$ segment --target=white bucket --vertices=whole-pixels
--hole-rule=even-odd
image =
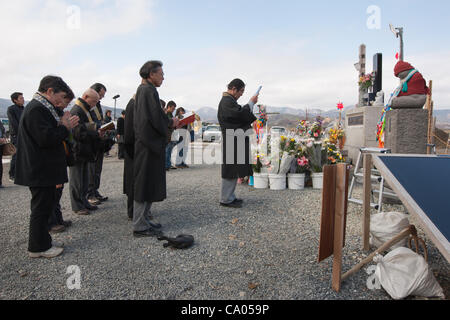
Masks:
[[[270,185],[270,189],[273,190],[285,190],[286,188],[286,175],[271,174],[270,176],[269,174]]]
[[[268,174],[260,173],[254,173],[253,178],[254,176],[254,188],[257,189],[268,189],[269,187],[269,183]]]
[[[290,190],[303,190],[305,186],[305,179],[306,175],[304,174],[288,174],[288,185]]]
[[[323,189],[323,173],[312,173],[313,188],[316,189]]]

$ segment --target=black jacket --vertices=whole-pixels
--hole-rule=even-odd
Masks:
[[[69,136],[69,132],[65,126],[59,126],[52,114],[46,107],[36,100],[32,100],[25,109],[20,122],[18,134],[17,152],[15,184],[32,187],[51,187],[68,182],[67,171],[66,157],[63,145],[63,141]]]
[[[13,139],[17,137],[21,117],[25,108],[17,105],[13,105],[9,107],[7,111],[7,115],[9,120],[9,127],[10,135]]]
[[[228,129],[236,130],[241,129],[245,132],[250,129],[253,122],[257,120],[255,116],[250,109],[250,105],[239,106],[235,98],[227,93],[224,93],[223,97],[219,105],[218,114],[218,118],[222,132],[222,151],[223,157],[222,174],[222,178],[227,179],[243,178],[248,176],[252,176],[253,172],[250,160],[251,153],[249,136],[245,136],[245,150],[237,149],[241,145],[239,142],[237,137],[233,135],[227,136],[225,131]],[[226,147],[228,139],[234,139],[234,159],[231,159],[231,163],[227,163],[227,152]],[[239,164],[241,159],[240,156],[245,156],[245,164]]]
[[[95,162],[98,156],[98,152],[103,146],[98,133],[96,129],[92,130],[88,128],[90,120],[87,115],[85,111],[80,106],[76,104],[71,110],[71,114],[80,117],[79,125],[73,130],[73,136],[74,140],[73,149],[74,156],[77,163],[84,162]],[[76,103],[83,105],[84,109],[89,112],[90,106],[83,100],[79,98]]]
[[[134,150],[135,138],[133,124],[134,120],[134,116],[135,100],[131,99],[126,108],[126,116],[124,122],[124,149],[125,153],[124,166],[124,182],[123,184],[124,194],[131,196],[133,195],[134,181]]]
[[[167,198],[166,187],[165,150],[167,145],[168,129],[169,119],[161,107],[159,96],[155,87],[150,83],[146,82],[139,87],[136,94],[133,124],[134,122],[135,143],[134,166],[134,200],[140,203],[147,202],[160,202]]]
[[[120,136],[124,135],[124,123],[125,121],[123,117],[119,117],[121,118],[118,118],[117,123],[117,135],[122,135]]]

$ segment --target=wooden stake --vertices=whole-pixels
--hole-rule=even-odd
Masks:
[[[430,79],[429,84],[430,93],[429,96],[428,94],[426,107],[428,111],[428,124],[427,143],[428,145],[432,144],[432,139],[433,133],[432,126],[433,110],[432,91],[432,84],[434,83]],[[431,146],[427,146],[427,155],[431,154],[432,149]]]
[[[333,262],[332,288],[337,292],[341,291],[340,290],[341,285],[342,265],[342,254],[344,242],[345,228],[345,214],[346,194],[346,190],[347,164],[337,164],[336,185],[335,215],[334,239]]]
[[[372,154],[364,154],[364,168],[363,197],[363,224],[362,222],[363,228],[363,251],[370,251],[369,239],[370,235],[370,226],[371,204],[371,176],[372,158]]]
[[[410,235],[410,234],[414,234],[415,228],[412,224],[408,228],[403,231],[398,235],[389,241],[384,244],[374,252],[371,254],[369,256],[354,267],[343,275],[342,276],[341,280],[343,281],[349,277],[350,276],[357,272],[365,265],[373,261],[373,258],[378,254],[380,254],[387,250],[391,247]]]

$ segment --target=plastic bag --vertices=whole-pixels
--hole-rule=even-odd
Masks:
[[[371,216],[370,229],[370,246],[378,248],[382,245],[392,239],[399,234],[404,230],[409,227],[410,223],[406,214],[395,212],[390,212],[386,213],[382,213],[376,214]],[[394,245],[388,251],[401,247],[405,247],[407,239],[405,239]]]
[[[411,250],[407,248],[402,247],[394,250],[384,257],[378,255],[374,258],[374,262],[377,263],[375,274],[382,286],[391,297],[396,300],[404,299],[409,296],[429,297],[445,297],[442,288],[436,280],[433,274],[424,258]]]

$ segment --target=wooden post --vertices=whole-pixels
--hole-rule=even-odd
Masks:
[[[372,262],[373,258],[378,254],[380,254],[387,250],[391,247],[396,244],[403,239],[414,233],[415,228],[412,224],[411,226],[404,230],[398,235],[389,241],[384,244],[362,261],[350,270],[343,275],[341,279],[342,281],[358,271],[365,265],[371,262]]]
[[[332,288],[337,292],[340,292],[342,269],[342,253],[344,244],[345,226],[346,185],[347,171],[347,164],[337,164],[336,185],[335,214],[334,240],[333,261]]]
[[[364,154],[364,165],[363,170],[364,170],[363,193],[363,224],[362,222],[363,228],[363,251],[369,251],[370,249],[369,241],[370,233],[370,226],[371,204],[371,176],[372,158],[372,154]]]
[[[433,108],[432,93],[432,87],[433,83],[430,79],[429,84],[430,93],[429,96],[428,94],[426,107],[428,111],[428,125],[427,144],[428,144],[427,149],[427,154],[430,155],[432,150],[430,145],[432,144],[432,137],[433,133],[432,128]]]

